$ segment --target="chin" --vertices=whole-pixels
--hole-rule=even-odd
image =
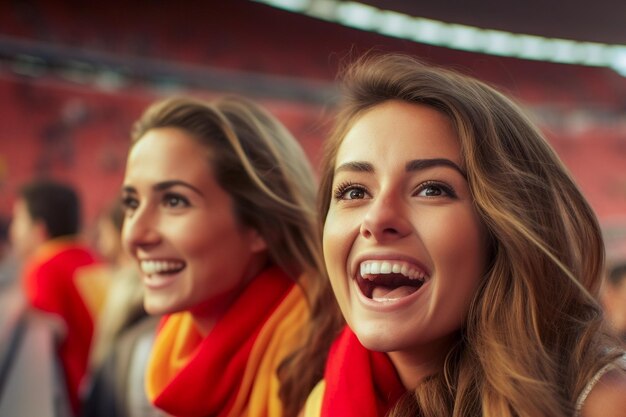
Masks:
[[[148,315],[157,315],[168,314],[162,310],[164,309],[161,309],[149,303],[144,303],[144,309]]]
[[[391,331],[391,333],[388,329],[373,328],[370,326],[357,325],[351,328],[363,346],[369,350],[379,352],[391,352],[399,350],[405,347],[401,340],[398,339],[398,335]]]
[[[169,304],[161,302],[158,300],[153,298],[148,295],[144,295],[144,310],[150,315],[159,315],[172,314],[181,310],[176,308],[175,308]]]

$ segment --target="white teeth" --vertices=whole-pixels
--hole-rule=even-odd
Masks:
[[[411,279],[417,279],[424,280],[426,276],[424,271],[418,269],[411,265],[404,262],[386,261],[365,261],[360,264],[360,273],[363,278],[372,280],[374,279],[373,275],[399,273]]]
[[[140,267],[143,273],[147,275],[176,271],[181,269],[184,267],[184,263],[176,261],[159,261],[145,260],[140,262]]]

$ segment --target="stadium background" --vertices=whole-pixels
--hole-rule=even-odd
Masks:
[[[16,187],[34,176],[54,176],[76,184],[84,200],[86,226],[117,195],[121,182],[132,123],[149,103],[165,95],[186,94],[208,97],[234,93],[256,98],[285,123],[302,144],[315,165],[333,113],[335,93],[334,77],[343,59],[371,49],[409,53],[438,64],[447,65],[491,83],[516,97],[538,122],[588,198],[604,229],[610,258],[626,256],[626,79],[610,68],[562,64],[466,52],[399,39],[347,27],[246,0],[192,2],[142,1],[127,2],[35,1],[0,1],[0,214],[9,216]],[[622,29],[626,5],[613,1],[523,2],[470,0],[456,3],[388,0],[363,3],[443,21],[544,36],[626,45],[626,30]]]

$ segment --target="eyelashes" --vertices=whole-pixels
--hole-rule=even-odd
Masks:
[[[437,181],[427,181],[420,184],[416,189],[413,195],[421,195],[424,197],[428,197],[433,198],[446,196],[455,199],[457,198],[457,195],[453,188],[447,184]]]
[[[165,207],[172,208],[180,208],[189,207],[190,203],[187,198],[177,193],[170,192],[164,194],[162,199],[162,203]]]
[[[134,197],[130,195],[124,195],[120,197],[121,207],[122,205],[123,210],[127,211],[132,210],[137,208],[138,204],[138,200]]]
[[[417,185],[414,189],[411,194],[412,197],[422,197],[431,199],[440,198],[444,198],[457,199],[458,197],[453,187],[443,182],[431,180],[427,180]],[[335,200],[354,200],[367,198],[371,195],[365,185],[349,181],[346,181],[338,184],[334,189],[333,196]]]
[[[361,199],[365,197],[366,193],[366,188],[360,184],[348,181],[339,184],[335,189],[333,193],[335,200],[346,200]],[[351,198],[346,198],[347,195]]]
[[[181,194],[172,192],[166,192],[160,197],[159,204],[166,209],[175,210],[183,209],[191,206],[190,200]],[[125,213],[131,213],[138,209],[141,203],[138,197],[137,197],[132,194],[122,195],[120,199],[122,207]]]

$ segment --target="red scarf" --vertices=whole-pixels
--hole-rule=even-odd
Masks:
[[[148,395],[156,406],[175,416],[217,416],[238,415],[248,412],[239,410],[266,407],[273,410],[272,405],[278,403],[277,396],[275,368],[263,364],[279,362],[287,350],[294,348],[291,335],[296,333],[307,313],[304,299],[298,287],[294,287],[293,281],[277,268],[269,268],[253,280],[207,336],[203,338],[194,325],[189,312],[178,313],[166,318],[157,336],[148,368],[146,380]],[[259,385],[264,394],[258,397]]]
[[[325,387],[321,410],[321,417],[383,417],[406,391],[399,378],[393,365],[385,353],[370,351],[363,347],[352,331],[346,326],[340,336],[333,344],[329,353],[325,373]]]

